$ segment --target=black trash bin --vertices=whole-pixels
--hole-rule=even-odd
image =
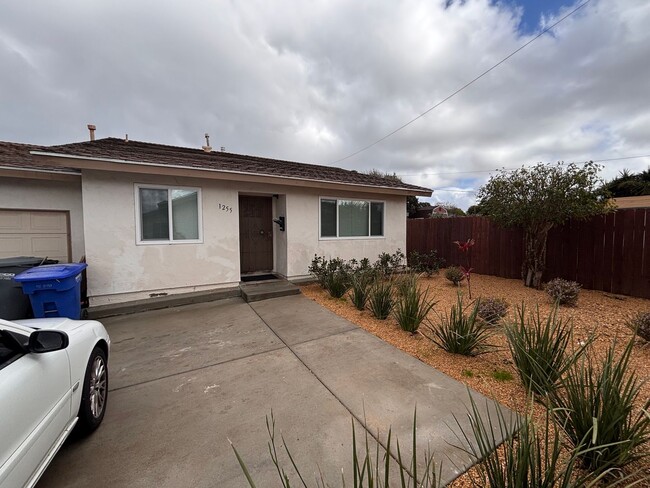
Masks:
[[[32,318],[33,314],[29,296],[24,294],[22,290],[22,285],[14,280],[14,276],[26,270],[42,264],[55,264],[59,261],[35,257],[17,257],[11,258],[0,259],[0,319],[12,320]]]

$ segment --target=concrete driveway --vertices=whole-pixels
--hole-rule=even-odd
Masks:
[[[361,440],[367,432],[384,443],[390,425],[410,459],[412,417],[417,403],[419,456],[428,443],[443,467],[443,480],[450,481],[469,464],[468,457],[448,443],[459,444],[450,427],[455,425],[454,413],[464,421],[469,397],[466,387],[299,295],[248,304],[238,298],[104,319],[113,342],[110,360],[110,392],[107,412],[102,426],[89,438],[68,442],[47,470],[38,487],[248,487],[227,439],[231,439],[246,462],[258,486],[281,486],[268,453],[265,417],[273,410],[278,436],[281,431],[308,483],[320,469],[328,481],[338,487],[342,468],[350,485],[352,424]],[[286,455],[280,453],[288,472],[292,472]],[[478,404],[485,407],[485,399],[474,392]],[[375,440],[370,436],[371,449],[375,449]]]

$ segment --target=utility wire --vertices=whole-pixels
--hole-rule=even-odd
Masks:
[[[437,192],[444,192],[463,193],[477,193],[477,190],[461,190],[442,188],[433,188],[432,191]]]
[[[404,174],[396,174],[396,176],[404,177],[423,176],[428,176],[451,175],[458,174],[481,173],[488,173],[501,170],[508,171],[514,171],[520,168],[499,168],[487,170],[476,170],[452,172],[426,173]],[[645,155],[631,156],[606,159],[588,160],[595,163],[616,161],[625,160],[644,158],[650,158],[650,153]],[[553,162],[541,163],[544,164],[554,164]]]
[[[586,0],[553,24],[542,31],[536,36],[524,44],[491,67],[464,85],[448,96],[414,118],[372,143],[340,159],[334,161],[329,164],[336,164],[355,156],[380,143],[413,123],[426,115],[473,84],[477,81],[485,76],[512,57],[548,32],[589,3],[592,0]]]

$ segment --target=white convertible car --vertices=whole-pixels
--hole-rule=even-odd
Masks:
[[[75,426],[80,433],[90,433],[98,427],[104,417],[108,391],[108,358],[111,340],[101,323],[88,320],[77,321],[64,318],[49,318],[11,322],[0,320],[0,488],[33,487]]]

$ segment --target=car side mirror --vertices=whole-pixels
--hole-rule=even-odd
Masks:
[[[28,344],[28,351],[34,353],[44,353],[56,351],[64,349],[69,345],[69,340],[68,336],[65,332],[56,330],[36,330],[30,334]]]

